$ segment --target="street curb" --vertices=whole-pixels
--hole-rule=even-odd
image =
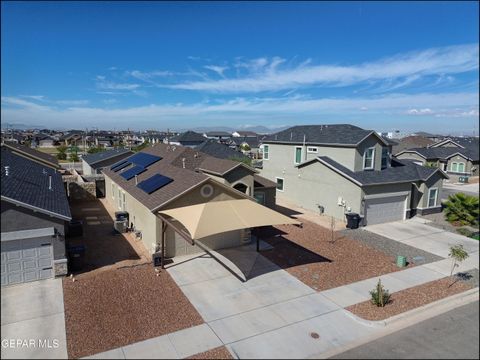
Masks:
[[[384,328],[385,330],[380,333],[376,333],[367,337],[338,348],[313,356],[316,358],[326,359],[383,337],[407,327],[421,322],[459,307],[479,300],[479,287],[433,302],[381,321],[370,321],[363,319],[344,309],[344,311],[347,315],[363,324],[373,327]]]

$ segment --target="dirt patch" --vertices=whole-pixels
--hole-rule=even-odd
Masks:
[[[449,277],[430,282],[414,287],[397,292],[392,294],[389,304],[384,307],[378,307],[369,301],[364,302],[345,308],[347,310],[364,319],[369,320],[383,320],[393,316],[424,305],[446,297],[451,296],[463,292],[472,288],[472,285],[460,280],[455,282],[452,286],[452,279]]]
[[[188,359],[233,359],[232,355],[230,353],[227,349],[226,347],[222,346],[223,347],[218,347],[207,351],[202,353],[199,353],[187,358]]]
[[[285,225],[260,229],[255,233],[262,239],[272,245],[274,249],[262,251],[261,254],[315,290],[321,291],[359,281],[384,274],[403,270],[395,265],[393,256],[389,256],[380,251],[355,240],[350,239],[337,232],[335,242],[331,243],[331,234],[328,229],[308,221],[303,221],[303,228],[292,225]]]
[[[63,280],[65,316],[68,354],[70,358],[76,358],[83,357],[190,327],[202,324],[203,320],[167,272],[162,270],[158,277],[152,265],[141,265],[134,267],[104,271],[88,277],[84,277],[74,282],[69,277]]]

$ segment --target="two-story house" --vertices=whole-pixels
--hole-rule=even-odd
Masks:
[[[277,198],[293,202],[299,206],[344,220],[346,212],[355,212],[363,216],[363,224],[368,225],[406,219],[416,214],[441,212],[440,194],[442,182],[448,176],[439,168],[429,168],[406,162],[391,160],[391,144],[372,130],[364,130],[354,125],[340,125],[318,125],[296,126],[269,136],[263,140],[263,167],[261,175],[277,183]]]
[[[448,173],[451,179],[455,181],[461,176],[479,176],[479,138],[464,137],[466,138],[447,138],[436,143],[423,147],[419,147],[406,149],[395,154],[395,158],[412,160],[419,164],[438,167]]]

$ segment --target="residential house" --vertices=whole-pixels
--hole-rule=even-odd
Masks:
[[[392,148],[392,154],[396,154],[404,150],[414,148],[427,147],[435,143],[434,141],[428,138],[420,136],[408,136],[397,140],[397,144],[393,145]]]
[[[132,151],[125,149],[114,149],[112,150],[108,150],[86,155],[82,157],[82,169],[83,175],[96,175],[101,174],[103,169],[110,166],[115,163],[134,154]]]
[[[252,131],[236,131],[232,133],[233,138],[234,137],[257,137],[258,135],[258,134]]]
[[[253,201],[254,194],[259,201],[264,200],[266,204],[273,201],[270,190],[274,184],[256,175],[255,170],[242,163],[215,158],[187,147],[163,144],[156,144],[104,170],[107,201],[116,209],[128,212],[130,224],[135,230],[145,246],[152,254],[160,251],[162,244],[166,246],[164,254],[170,257],[198,252],[204,249],[216,249],[237,246],[251,239],[248,227],[273,224],[267,217],[280,215],[272,210]],[[242,213],[249,218],[246,223],[236,226],[230,226]],[[193,225],[201,227],[200,233],[191,229]],[[204,214],[203,208],[213,210]],[[264,191],[263,196],[258,195],[257,191]],[[283,221],[288,221],[282,216]]]
[[[318,125],[296,126],[272,135],[263,140],[263,167],[261,175],[277,183],[277,197],[294,203],[304,208],[329,215],[344,221],[346,213],[352,212],[360,214],[363,218],[363,224],[368,225],[406,219],[414,215],[441,211],[440,194],[443,179],[448,177],[440,170],[390,160],[391,145],[374,131],[362,129],[352,125],[338,124],[340,125]]]
[[[211,131],[203,134],[203,136],[209,139],[215,139],[219,141],[228,139],[232,136],[230,133],[223,131]]]
[[[56,169],[38,160],[43,156],[39,154],[31,158],[7,146],[1,145],[1,285],[3,286],[50,278],[67,274],[67,262],[65,244],[65,231],[67,223],[71,218],[67,197],[61,175]]]
[[[453,181],[457,181],[460,176],[479,176],[479,142],[478,138],[447,138],[438,142],[431,144],[426,147],[420,147],[403,150],[395,154],[395,157],[401,160],[406,159],[412,160],[419,164],[438,167],[447,173]]]
[[[199,145],[205,141],[206,139],[202,134],[194,132],[195,131],[188,131],[177,135],[176,135],[172,137],[168,137],[164,139],[164,143],[168,143],[172,145],[179,145],[189,147],[194,147]]]
[[[67,146],[77,146],[82,145],[83,135],[84,137],[84,132],[79,130],[72,130],[62,135],[59,140],[60,144]]]
[[[210,139],[205,141],[201,144],[196,146],[194,149],[202,152],[211,156],[222,159],[228,159],[240,161],[248,161],[249,157],[246,156],[241,152],[237,150],[233,149],[226,144],[220,143],[215,140]]]
[[[10,143],[6,143],[2,145],[9,149],[15,154],[29,159],[32,161],[36,162],[53,169],[61,169],[57,158],[53,156],[46,153],[41,152],[26,146],[18,144]]]

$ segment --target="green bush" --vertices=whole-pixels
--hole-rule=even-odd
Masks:
[[[460,228],[456,230],[459,234],[469,237],[471,237],[473,235],[472,231],[468,230],[470,229],[464,228]]]
[[[105,151],[105,148],[99,147],[93,147],[89,148],[87,152],[90,154],[97,153]]]
[[[458,223],[462,225],[477,225],[479,220],[479,198],[475,196],[470,196],[462,193],[458,193],[449,196],[448,200],[445,204],[445,213],[446,219],[450,222],[454,223]]]
[[[380,278],[374,290],[370,291],[371,299],[372,303],[377,306],[379,307],[383,307],[390,302],[390,295],[388,290],[384,289],[383,284],[382,286],[381,281]]]

